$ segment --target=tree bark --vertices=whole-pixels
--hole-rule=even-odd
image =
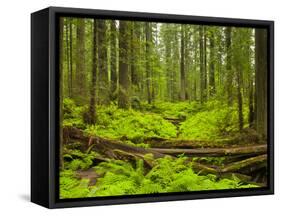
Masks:
[[[69,74],[69,84],[70,94],[69,92],[70,98],[73,98],[73,30],[72,25],[73,21],[72,18],[70,18],[69,23],[69,65],[70,69]]]
[[[262,164],[267,160],[267,155],[265,154],[263,155],[261,155],[254,157],[249,158],[241,161],[235,162],[231,164],[227,165],[219,171],[222,173],[233,172],[234,172],[238,170],[244,169],[250,166]]]
[[[110,23],[110,30],[111,28],[110,37],[110,69],[111,85],[110,87],[111,91],[111,95],[110,93],[111,100],[115,100],[117,95],[117,49],[116,44],[117,46],[117,39],[116,41],[117,35],[116,26],[116,22],[115,20],[111,20]]]
[[[60,104],[59,102],[60,109],[59,112],[60,112],[59,116],[60,132],[60,169],[62,170],[64,169],[63,150],[63,141],[64,143],[63,134],[63,93],[63,78],[64,74],[63,73],[64,55],[64,49],[63,51],[64,43],[64,18],[60,18],[60,41],[60,48],[59,46],[60,52],[60,59],[59,70],[60,68],[59,75],[60,82],[59,91]]]
[[[96,96],[97,82],[97,78],[98,60],[98,41],[97,26],[97,22],[98,21],[94,20],[93,29],[93,52],[92,71],[91,81],[90,96],[89,117],[89,123],[92,124],[96,124],[97,120],[96,105]]]
[[[81,105],[84,104],[85,100],[86,90],[86,62],[85,53],[86,55],[85,46],[85,21],[86,20],[78,18],[80,19],[77,19],[77,26],[76,31],[77,35],[76,48],[76,69],[75,84],[76,82],[75,91],[75,98],[76,103]]]
[[[180,67],[180,97],[181,101],[185,101],[186,99],[186,94],[187,96],[186,89],[186,84],[185,67],[185,42],[184,29],[184,25],[181,25],[181,50]]]
[[[227,148],[212,148],[182,149],[173,149],[155,148],[151,148],[151,150],[161,153],[166,154],[176,155],[180,154],[184,154],[188,156],[203,156],[207,157],[222,156],[243,155],[253,155],[257,154],[266,153],[267,149],[267,145],[254,145],[250,146],[237,147]]]
[[[146,84],[147,96],[147,100],[148,104],[151,104],[152,100],[151,95],[151,81],[150,83],[151,75],[151,71],[150,62],[151,60],[150,55],[151,37],[150,23],[146,22],[145,24],[145,28],[146,46],[146,68],[145,66],[146,72]]]
[[[238,66],[237,77],[237,92],[238,108],[238,120],[239,130],[242,131],[243,129],[244,122],[243,117],[243,101],[241,89],[242,89],[242,82],[241,80],[242,78],[241,65]],[[240,62],[239,64],[241,64]]]
[[[66,127],[63,134],[65,139],[72,139],[76,141],[78,140],[83,143],[87,148],[87,152],[89,152],[93,149],[108,158],[115,159],[123,159],[124,156],[127,157],[141,158],[146,160],[147,154],[151,155],[153,159],[161,158],[169,156],[169,157],[174,158],[174,157],[158,151],[158,149],[147,149],[129,145],[116,140],[112,140],[99,137],[89,137],[84,135],[83,131],[75,128],[70,127]],[[195,162],[190,158],[186,159],[186,164],[190,164],[195,171],[201,174],[213,174],[221,176],[227,173],[232,173],[236,174],[237,172],[244,171],[250,172],[261,168],[262,167],[266,166],[267,157],[266,153],[258,156],[252,157],[239,161],[231,163],[222,167],[216,166],[211,166],[200,163]],[[242,153],[249,152],[250,149],[241,147],[239,148],[234,148],[230,151],[225,149],[223,150],[224,156],[227,150],[228,157],[231,151],[232,154],[239,152]],[[256,146],[251,149],[257,153],[264,153],[265,145]],[[153,161],[147,161],[151,165],[153,165]],[[221,151],[217,149],[216,151]]]
[[[128,45],[128,31],[127,33],[128,23],[125,21],[120,21],[119,26],[119,91],[118,104],[119,108],[127,109],[130,107],[129,94],[130,81],[128,60],[128,50],[129,46]]]
[[[204,103],[206,100],[206,94],[205,77],[205,71],[206,73],[205,64],[205,37],[204,28],[205,27],[201,26],[199,28],[199,43],[200,61],[200,99],[201,103]]]
[[[108,78],[107,57],[107,51],[106,30],[106,21],[104,20],[99,20],[101,19],[97,20],[98,42],[98,84],[99,84],[97,101],[101,104],[106,105],[109,103],[109,82]]]
[[[256,48],[255,55],[256,77],[256,99],[255,97],[256,103],[256,118],[255,127],[258,133],[265,138],[267,137],[267,31],[263,29],[255,29],[255,44]]]
[[[214,54],[215,56],[214,49],[214,36],[213,29],[211,29],[210,34],[209,40],[210,42],[210,55],[209,72],[209,87],[210,95],[211,97],[215,95],[216,91],[215,80],[215,63]]]
[[[231,43],[232,45],[231,39],[232,31],[231,27],[227,27],[226,30],[225,34],[226,40],[226,77],[226,88],[228,105],[231,106],[232,106],[233,102],[232,85],[233,87],[232,74],[232,61]]]

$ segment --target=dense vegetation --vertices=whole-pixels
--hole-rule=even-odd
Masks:
[[[68,18],[62,18],[60,22],[60,102],[61,108],[60,117],[61,127],[60,136],[60,198],[71,198],[193,191],[258,187],[266,185],[266,126],[267,122],[266,97],[266,31],[261,29],[173,24]]]

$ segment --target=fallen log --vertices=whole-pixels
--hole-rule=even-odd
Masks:
[[[161,153],[174,155],[183,154],[187,156],[202,156],[206,157],[221,156],[244,155],[250,155],[261,154],[266,153],[267,149],[267,145],[254,145],[250,146],[237,147],[227,148],[210,148],[190,149],[171,149],[155,148],[151,148],[151,150]]]
[[[196,140],[176,140],[174,139],[170,140],[162,138],[155,137],[151,137],[144,140],[144,143],[150,144],[151,147],[156,148],[190,148],[207,147],[211,147],[222,146],[222,144],[219,144],[215,142],[206,141]]]
[[[258,172],[262,169],[268,168],[267,167],[267,160],[266,160],[262,163],[258,164],[254,166],[252,166],[245,168],[242,170],[241,169],[241,173],[246,174],[246,175],[252,173]]]
[[[153,159],[161,158],[166,157],[174,157],[167,154],[175,155],[176,154],[183,153],[183,150],[187,153],[195,155],[202,154],[206,157],[206,156],[215,155],[225,156],[226,155],[234,155],[255,153],[256,154],[266,153],[266,145],[259,145],[242,147],[228,148],[221,148],[209,149],[211,148],[203,149],[205,148],[198,149],[169,149],[143,148],[127,144],[120,141],[103,138],[99,137],[87,136],[81,130],[74,128],[70,128],[67,132],[68,137],[75,140],[76,139],[85,144],[88,148],[87,153],[94,149],[102,155],[111,159],[119,159],[123,157],[138,158],[143,159],[151,168],[153,165]],[[261,168],[260,165],[264,166],[267,159],[267,154],[261,155],[249,158],[236,162],[231,163],[223,167],[213,166],[203,164],[192,161],[192,157],[186,160],[186,164],[190,165],[194,170],[200,174],[214,174],[218,176],[228,173],[240,173],[241,170],[256,170],[255,167]],[[150,160],[146,157],[149,153],[152,157],[152,160]]]
[[[117,140],[113,140],[105,138],[92,136],[87,136],[80,130],[76,128],[71,127],[67,127],[65,132],[63,133],[67,134],[69,140],[70,139],[76,139],[84,143],[84,144],[87,148],[86,152],[90,152],[93,149],[97,150],[96,151],[106,155],[110,158],[115,158],[114,151],[115,150],[120,150],[134,154],[144,155],[148,154],[152,154],[155,159],[164,157],[166,155],[153,150],[148,148],[142,148],[127,144]]]
[[[266,164],[264,163],[267,159],[267,155],[265,154],[263,155],[261,155],[254,157],[249,158],[241,161],[235,162],[225,166],[221,169],[218,171],[222,173],[233,172],[246,168],[258,165],[262,165]]]
[[[266,143],[255,143],[251,142],[242,144],[238,142],[236,143],[232,141],[231,143],[229,140],[210,141],[200,140],[189,140],[167,139],[155,137],[151,137],[151,138],[146,139],[145,138],[144,143],[151,144],[149,145],[153,148],[186,148],[184,149],[191,148],[218,148],[237,147],[242,146],[246,146],[263,145],[261,144],[266,145]]]
[[[133,154],[140,155],[152,154],[155,159],[165,157],[163,156],[167,156],[165,154],[158,152],[148,148],[147,149],[145,148],[138,147],[131,145],[126,144],[119,141],[107,139],[99,137],[91,137],[91,145],[88,150],[89,151],[93,148],[97,151],[102,152],[108,154],[108,153],[112,153],[114,154],[113,150],[121,150],[125,152],[128,152]]]

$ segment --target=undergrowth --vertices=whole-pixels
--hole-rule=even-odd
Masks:
[[[89,197],[104,196],[115,196],[122,195],[145,194],[159,193],[176,192],[182,192],[208,190],[234,189],[239,188],[246,188],[257,187],[256,185],[250,184],[245,184],[236,177],[229,179],[220,179],[213,175],[199,175],[193,171],[192,166],[185,163],[186,158],[182,157],[175,160],[168,157],[165,158],[157,159],[156,164],[151,170],[147,171],[142,160],[137,160],[135,165],[127,162],[119,160],[113,160],[109,162],[103,162],[93,168],[94,170],[102,176],[94,186],[88,186],[88,180],[85,179],[79,180],[75,177],[75,173],[73,171],[69,170],[62,171],[60,177],[60,197],[63,198]]]
[[[86,124],[84,120],[85,115],[88,111],[88,106],[78,106],[70,99],[65,98],[64,101],[64,115],[63,126],[69,126],[76,127],[84,131],[87,135],[98,136],[113,139],[121,140],[128,144],[146,148],[150,145],[145,143],[148,138],[182,139],[214,141],[228,136],[229,134],[238,133],[238,116],[236,104],[231,107],[214,100],[203,104],[196,102],[181,102],[177,103],[163,102],[156,102],[152,105],[146,104],[142,104],[142,109],[136,110],[130,109],[126,110],[120,109],[114,104],[107,106],[97,106],[97,113],[98,119],[95,125]],[[191,166],[185,163],[186,158],[182,157],[177,159],[165,158],[154,160],[152,169],[145,168],[144,162],[139,160],[134,164],[125,161],[113,160],[107,162],[95,163],[97,153],[93,152],[86,154],[74,148],[80,143],[72,143],[73,148],[65,149],[64,159],[65,163],[65,170],[60,172],[60,198],[67,198],[109,196],[177,192],[243,188],[256,187],[256,185],[248,184],[244,184],[236,177],[229,179],[220,179],[213,175],[200,175],[193,170]],[[92,167],[100,176],[94,186],[89,186],[89,180],[85,179],[78,179],[76,175],[76,170],[87,170]],[[200,158],[200,159],[212,164],[223,165],[224,158],[213,159],[207,158]],[[170,118],[177,118],[179,121],[178,126],[167,120]],[[247,109],[243,111],[244,121],[246,123]],[[243,126],[247,127],[247,123]],[[71,144],[67,144],[69,148]]]

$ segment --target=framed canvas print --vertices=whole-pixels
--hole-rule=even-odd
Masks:
[[[31,198],[32,202],[51,208],[191,199],[273,194],[273,124],[273,61],[274,21],[217,18],[161,14],[50,7],[31,14],[31,60],[32,131],[31,154]]]

